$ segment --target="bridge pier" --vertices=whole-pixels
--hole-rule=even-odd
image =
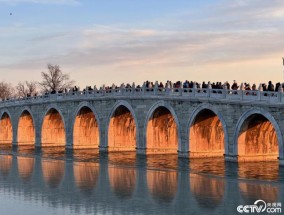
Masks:
[[[284,159],[279,159],[279,166],[284,166]]]
[[[99,152],[108,152],[108,146],[99,146]]]
[[[224,157],[225,161],[230,162],[238,162],[238,155],[236,155],[224,154]]]
[[[136,154],[141,155],[146,155],[146,148],[136,148]]]
[[[178,157],[181,158],[189,158],[189,152],[179,151],[178,152]]]

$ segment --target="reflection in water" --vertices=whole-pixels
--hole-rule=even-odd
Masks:
[[[68,151],[63,153],[49,149],[48,151],[36,150],[32,151],[19,149],[9,149],[0,153],[9,153],[9,155],[0,155],[0,194],[1,204],[6,206],[0,208],[0,214],[16,214],[37,214],[39,210],[41,215],[58,214],[183,214],[216,214],[220,215],[231,214],[236,214],[236,208],[240,203],[249,204],[260,198],[268,202],[283,202],[283,197],[284,187],[282,171],[279,167],[279,174],[276,174],[278,166],[274,170],[266,162],[267,166],[254,164],[254,169],[248,166],[228,165],[213,159],[193,160],[189,162],[185,159],[178,160],[176,156],[167,155],[137,156],[133,153],[122,154],[118,153],[100,154],[94,151],[85,151],[84,156],[78,152],[73,153]],[[250,180],[239,179],[237,174],[254,179]],[[271,183],[267,169],[275,176]],[[268,181],[254,180],[258,177]]]
[[[34,158],[26,157],[22,157],[18,156],[17,159],[18,171],[20,176],[23,180],[24,181],[29,181],[32,175],[34,167],[34,162],[35,164]]]
[[[50,188],[54,188],[58,187],[64,175],[65,165],[65,161],[61,160],[42,160],[41,165],[42,165],[42,169],[43,177],[45,181]]]
[[[278,180],[279,178],[279,166],[277,162],[248,162],[244,163],[238,163],[238,174],[240,178],[245,178],[267,180]]]
[[[67,156],[73,157],[74,160],[84,161],[87,162],[87,161],[92,162],[98,162],[99,156],[99,150],[97,149],[79,149],[81,150],[76,150],[67,152]]]
[[[152,195],[154,199],[158,201],[160,203],[169,203],[173,200],[176,195],[178,187],[178,172],[174,171],[147,171],[147,180],[148,188]]]
[[[74,174],[74,178],[78,188],[83,191],[86,192],[91,192],[95,187],[98,180],[99,174],[99,166],[97,163],[81,162],[74,162],[73,168]]]
[[[7,176],[9,173],[12,166],[12,159],[13,159],[11,155],[0,155],[0,171],[3,176]]]
[[[223,158],[198,158],[194,159],[189,160],[189,164],[191,172],[204,173],[215,174],[213,175],[224,176],[225,174],[225,162]]]
[[[112,153],[108,153],[108,161],[110,164],[124,166],[135,166],[136,164],[136,152],[110,152]]]
[[[114,192],[118,197],[123,198],[130,198],[135,189],[136,181],[136,170],[133,168],[123,168],[117,167],[115,168],[109,167],[108,170],[110,184]]]
[[[178,164],[178,157],[175,155],[170,155],[172,154],[165,155],[157,154],[155,155],[147,155],[147,167],[150,169],[155,169],[172,170],[177,170]]]
[[[66,151],[65,153],[65,147],[46,147],[41,149],[41,156],[44,158],[60,159],[64,159],[66,154],[65,155]]]
[[[198,203],[202,208],[213,209],[217,207],[223,200],[223,199],[225,192],[225,183],[224,179],[218,178],[212,178],[209,176],[204,175],[190,174],[190,190],[194,195]]]
[[[261,199],[267,202],[277,202],[279,187],[275,185],[269,184],[265,184],[247,183],[241,182],[240,184],[239,182],[239,187],[242,197],[243,198],[245,203],[250,203],[254,202],[259,199]]]

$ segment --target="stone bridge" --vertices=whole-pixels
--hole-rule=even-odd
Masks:
[[[107,90],[98,90],[51,94],[35,97],[30,97],[22,99],[7,100],[0,103],[0,144],[31,145],[38,147],[64,146],[68,149],[97,148],[101,151],[135,151],[139,154],[164,153],[177,153],[179,157],[188,157],[192,158],[224,156],[227,161],[262,161],[279,160],[279,165],[284,165],[283,135],[284,131],[284,92],[274,92],[216,89],[180,88],[176,89],[170,88],[126,88],[122,88]]]

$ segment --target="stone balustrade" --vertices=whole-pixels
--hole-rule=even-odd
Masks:
[[[182,88],[161,88],[157,87],[149,88],[144,87],[140,88],[124,88],[109,89],[105,89],[86,91],[88,90],[73,92],[61,93],[57,93],[53,94],[49,93],[44,95],[19,98],[4,99],[0,104],[0,108],[9,105],[14,105],[30,103],[38,103],[46,101],[53,101],[65,99],[67,100],[78,99],[90,98],[113,97],[121,97],[119,96],[130,97],[144,98],[157,97],[173,98],[186,99],[197,98],[220,99],[225,99],[234,101],[263,101],[274,104],[284,104],[284,92],[278,92],[262,91],[258,90],[256,91],[248,90],[236,90],[222,89]]]

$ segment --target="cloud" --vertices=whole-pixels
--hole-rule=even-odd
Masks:
[[[14,5],[15,4],[26,3],[43,4],[55,4],[72,5],[78,5],[79,3],[79,1],[77,0],[0,0],[0,3],[5,3]]]
[[[107,25],[96,24],[92,26],[76,27],[69,29],[57,27],[40,27],[33,29],[23,26],[5,31],[5,28],[0,31],[7,35],[6,40],[0,35],[0,44],[3,51],[0,55],[0,69],[5,70],[35,70],[44,67],[48,62],[63,65],[75,74],[84,73],[87,78],[98,77],[103,80],[107,70],[110,77],[116,77],[119,72],[119,78],[125,77],[134,79],[140,75],[134,75],[129,71],[141,71],[155,74],[164,77],[172,73],[176,75],[177,68],[181,71],[193,70],[192,76],[199,75],[192,69],[197,68],[201,71],[206,69],[216,71],[216,64],[220,68],[231,68],[227,65],[238,65],[236,69],[240,69],[245,63],[249,69],[247,62],[251,62],[257,67],[260,60],[263,67],[270,68],[263,63],[268,59],[279,58],[281,62],[281,53],[283,54],[284,39],[283,16],[284,3],[282,1],[272,0],[268,2],[252,0],[251,1],[237,0],[235,1],[224,1],[220,3],[202,7],[202,17],[195,11],[191,11],[162,17],[149,23],[139,23],[134,27],[126,23],[119,24],[115,23]],[[257,71],[246,71],[258,77]],[[21,42],[15,42],[11,46],[8,42],[12,40]],[[275,61],[269,60],[270,65]],[[93,75],[90,71],[97,71]]]

